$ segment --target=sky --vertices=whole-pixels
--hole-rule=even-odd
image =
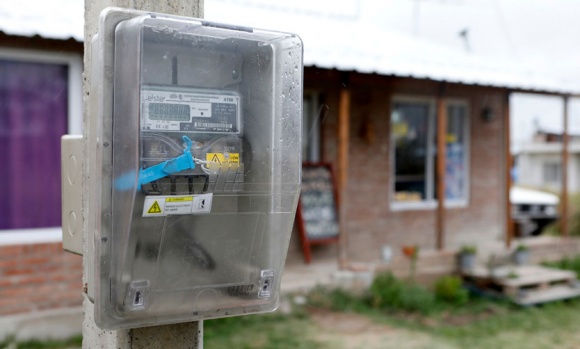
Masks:
[[[580,13],[580,0],[421,0],[394,0],[384,2],[374,1],[373,20],[381,22],[385,27],[438,42],[452,47],[465,49],[481,55],[496,56],[508,56],[523,64],[541,66],[544,71],[572,80],[580,81],[580,21],[577,17]],[[520,144],[530,141],[532,135],[537,128],[558,132],[563,131],[563,98],[548,96],[513,94],[511,100],[511,110],[512,150],[517,151]],[[569,126],[571,132],[580,133],[580,100],[571,98],[569,105]],[[467,41],[461,36],[457,34],[467,28]]]

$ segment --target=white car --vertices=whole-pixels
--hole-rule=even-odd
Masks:
[[[510,200],[512,212],[512,218],[516,226],[516,236],[526,236],[539,235],[545,227],[559,218],[558,212],[559,196],[542,191],[513,186],[510,191]]]

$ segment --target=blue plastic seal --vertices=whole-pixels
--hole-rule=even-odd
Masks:
[[[191,154],[192,141],[187,136],[183,136],[182,138],[186,145],[182,155],[147,168],[139,170],[139,176],[138,189],[140,189],[141,185],[166,177],[172,174],[195,168],[195,162]],[[134,185],[135,173],[131,172],[118,177],[115,181],[115,188],[118,190],[130,190]]]
[[[192,145],[192,141],[187,136],[183,136],[182,138],[186,145],[182,155],[150,167],[145,169],[141,169],[139,175],[139,186],[165,177],[172,174],[187,170],[194,169],[196,166],[190,151]]]

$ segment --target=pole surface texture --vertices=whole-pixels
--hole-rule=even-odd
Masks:
[[[104,331],[97,327],[94,321],[94,304],[85,296],[83,303],[84,318],[83,325],[83,348],[89,349],[160,349],[164,348],[179,349],[203,349],[203,322],[196,322],[114,331]],[[170,0],[166,1],[150,0],[85,0],[85,29],[83,87],[83,132],[84,146],[83,153],[85,161],[89,161],[88,131],[90,103],[89,94],[91,76],[90,72],[91,62],[91,53],[90,42],[97,31],[99,14],[104,9],[112,6],[147,11],[201,18],[203,17],[203,0]],[[83,173],[83,273],[83,284],[87,284],[88,277],[87,269],[88,263],[95,263],[89,257],[88,225],[87,217],[94,212],[88,212],[88,191],[89,173],[85,162]]]

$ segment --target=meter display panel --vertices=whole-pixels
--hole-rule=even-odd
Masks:
[[[224,91],[218,91],[156,86],[145,86],[142,90],[141,95],[142,105],[141,110],[142,120],[141,127],[142,131],[164,131],[239,134],[241,130],[240,119],[240,96],[234,93],[224,93]]]

